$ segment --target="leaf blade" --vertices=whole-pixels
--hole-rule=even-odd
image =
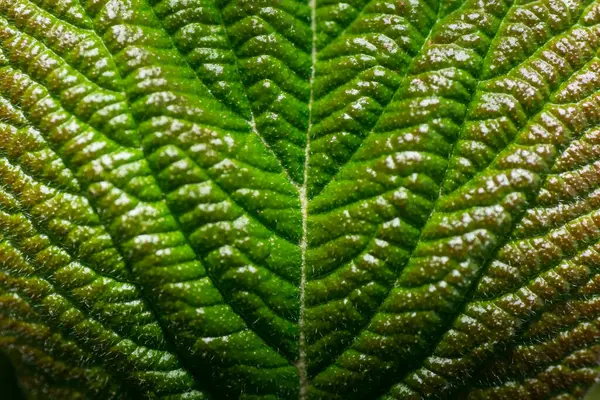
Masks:
[[[129,396],[171,398],[399,398],[515,396],[573,396],[582,392],[596,376],[595,245],[596,126],[597,2],[484,2],[290,1],[170,1],[120,0],[47,2],[20,0],[16,4],[0,0],[0,225],[0,283],[7,294],[1,296],[0,341],[18,364],[23,384],[32,396],[107,397],[121,391]],[[26,310],[35,323],[17,316],[12,310]],[[36,326],[45,333],[32,338]]]

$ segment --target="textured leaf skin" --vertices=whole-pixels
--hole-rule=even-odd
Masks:
[[[594,1],[418,0],[315,0],[0,0],[0,349],[9,356],[27,399],[422,399],[580,399],[597,378],[600,337],[600,3]]]

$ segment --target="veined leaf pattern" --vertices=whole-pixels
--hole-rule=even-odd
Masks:
[[[597,378],[600,331],[600,3],[592,0],[347,0],[0,0],[0,349],[10,357],[28,399],[412,399],[429,398],[568,399],[581,397]]]

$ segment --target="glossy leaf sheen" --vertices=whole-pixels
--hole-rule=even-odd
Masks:
[[[480,399],[569,399],[581,397],[599,375],[600,325],[600,3],[588,0],[371,0],[274,0],[0,0],[0,348],[10,356],[25,394],[31,399],[417,399],[430,397]]]

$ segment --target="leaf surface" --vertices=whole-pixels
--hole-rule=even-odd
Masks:
[[[0,0],[0,347],[13,361],[21,387],[29,398],[291,399],[546,398],[580,398],[597,378],[600,331],[600,58],[600,4],[594,1],[428,0],[419,1],[173,0]]]

